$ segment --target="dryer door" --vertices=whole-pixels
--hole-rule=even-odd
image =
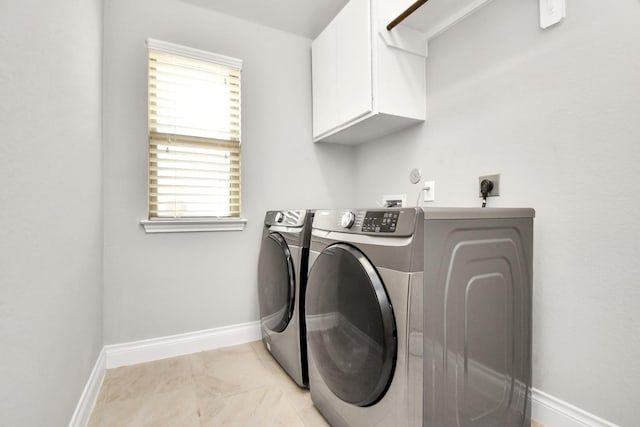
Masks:
[[[397,350],[395,322],[392,307],[382,281],[375,268],[362,252],[346,244],[339,243],[328,247],[318,256],[309,274],[306,298],[306,317],[309,351],[324,382],[335,395],[345,402],[360,406],[368,406],[377,402],[385,393],[393,376]]]
[[[295,276],[292,257],[288,245],[282,236],[277,233],[271,233],[263,238],[258,265],[258,282],[260,317],[263,326],[274,332],[282,332],[288,324],[293,314],[295,293]]]

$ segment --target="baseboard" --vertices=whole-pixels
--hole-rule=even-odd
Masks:
[[[607,421],[561,400],[537,389],[533,388],[532,393],[532,418],[541,424],[545,427],[609,427],[618,427],[617,425]]]
[[[230,346],[241,344],[261,339],[260,325],[259,321],[245,323],[181,334],[126,343],[105,346],[106,364],[107,369],[147,362]]]
[[[146,362],[219,348],[241,344],[261,339],[260,321],[245,323],[176,335],[127,343],[104,346],[98,356],[93,369],[70,421],[69,427],[85,427],[88,422],[102,384],[106,369]]]
[[[72,418],[69,427],[85,427],[88,421],[102,383],[106,369],[146,362],[251,342],[261,339],[260,321],[241,324],[127,343],[104,346],[98,357]],[[534,388],[532,392],[532,418],[546,427],[618,427],[618,426],[539,390]]]
[[[106,367],[106,360],[104,347],[99,354],[89,378],[81,395],[80,399],[72,416],[69,427],[85,427],[88,422],[102,384]]]
[[[531,393],[532,397],[532,419],[539,423],[545,427],[617,427],[616,425],[587,412],[570,404],[537,389],[533,388]],[[498,395],[504,386],[504,375],[476,361],[470,360],[468,367],[469,373],[477,377],[481,382],[486,391],[491,395]],[[523,393],[515,395],[517,399],[523,399],[526,388],[522,383],[516,382],[516,389]],[[455,359],[455,354],[450,356]]]

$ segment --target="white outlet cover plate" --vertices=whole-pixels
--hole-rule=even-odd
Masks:
[[[566,18],[566,0],[540,0],[540,27],[543,29],[547,28],[555,24],[559,23],[562,19]]]
[[[424,202],[431,202],[435,201],[435,181],[425,181],[424,186]]]

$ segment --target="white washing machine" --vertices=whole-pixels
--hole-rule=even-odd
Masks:
[[[413,426],[422,424],[422,384],[423,226],[422,210],[414,208],[355,210],[316,211],[312,229],[306,302],[306,315],[310,390],[312,401],[333,427]]]
[[[289,375],[300,387],[308,386],[307,357],[304,317],[304,303],[310,236],[313,214],[312,210],[283,210],[266,212],[258,265],[258,290],[262,340],[266,348]]]

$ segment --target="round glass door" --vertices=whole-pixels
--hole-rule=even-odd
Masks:
[[[328,247],[318,256],[309,274],[306,298],[306,320],[309,348],[321,377],[330,390],[343,401],[360,406],[368,406],[377,402],[385,393],[393,376],[397,351],[396,329],[392,307],[383,284],[375,268],[362,252],[346,244],[339,243]]]
[[[258,264],[258,283],[260,316],[263,326],[274,332],[282,332],[288,324],[293,314],[295,291],[295,278],[292,257],[288,246],[283,237],[277,233],[271,233],[263,238]]]

